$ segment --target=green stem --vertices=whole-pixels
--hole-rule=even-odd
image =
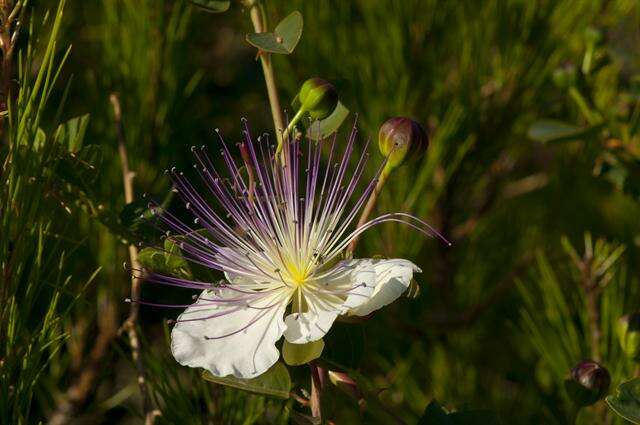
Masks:
[[[376,204],[377,198],[393,168],[391,167],[389,162],[387,162],[378,180],[374,189],[369,198],[356,226],[356,229],[364,225],[367,221]],[[346,254],[346,258],[352,258],[353,253],[359,240],[359,235],[352,240],[347,249]]]
[[[578,89],[574,86],[569,88],[569,94],[576,104],[578,108],[587,121],[590,125],[594,125],[599,122],[599,118],[597,112],[591,110],[586,99],[582,95]]]
[[[282,136],[280,132],[284,130],[284,119],[278,94],[277,87],[270,54],[259,50],[259,54],[267,89],[276,137],[278,141],[278,147],[280,147],[282,140]],[[251,5],[250,12],[251,19],[256,33],[266,32],[266,15],[262,1],[256,1]]]
[[[295,127],[295,125],[303,116],[306,111],[302,106],[300,109],[292,119],[289,124],[285,130],[282,134],[282,141],[285,141],[291,132]],[[280,154],[282,150],[282,143],[279,141],[276,152],[276,156]]]

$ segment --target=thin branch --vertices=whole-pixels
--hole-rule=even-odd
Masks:
[[[137,328],[137,322],[140,304],[136,302],[130,302],[130,314],[121,328],[127,332],[131,349],[132,358],[137,371],[137,379],[140,391],[143,401],[143,405],[145,416],[145,424],[149,425],[154,423],[155,417],[161,414],[160,410],[154,409],[149,393],[145,376],[144,366],[140,355],[141,349],[141,345]],[[126,142],[119,99],[115,93],[111,93],[110,98],[114,112],[115,122],[118,141],[118,148],[122,169],[125,199],[125,203],[132,203],[134,198],[133,183],[134,173],[130,171],[126,147]],[[131,293],[131,300],[135,301],[140,299],[142,279],[132,274]],[[138,261],[138,251],[134,244],[129,244],[129,255],[132,268],[136,269],[140,269],[140,265]]]
[[[601,333],[600,324],[600,310],[599,305],[601,289],[597,282],[593,277],[592,273],[593,255],[589,250],[585,250],[585,253],[579,265],[582,279],[582,285],[585,292],[586,300],[586,309],[589,329],[591,350],[591,358],[599,363],[601,361],[600,348]]]

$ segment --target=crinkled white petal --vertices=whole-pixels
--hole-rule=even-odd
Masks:
[[[410,261],[403,259],[389,259],[387,260],[374,260],[372,264],[375,272],[375,287],[370,298],[360,305],[349,310],[348,315],[364,316],[391,303],[406,291],[411,281],[414,272],[422,272],[419,268]],[[370,262],[371,260],[365,259],[356,261]]]
[[[339,314],[343,314],[367,301],[374,291],[375,275],[373,263],[356,260],[341,262],[327,274],[318,280],[308,282],[301,288],[306,303],[307,311],[292,313],[285,318],[286,329],[284,336],[290,343],[301,344],[318,340],[326,334]]]
[[[246,295],[230,289],[204,290],[196,302],[185,310],[180,316],[171,333],[171,346],[172,354],[179,363],[186,366],[204,368],[216,376],[221,377],[229,375],[247,379],[255,377],[265,372],[279,359],[279,352],[274,345],[281,337],[285,329],[283,317],[290,295],[290,291],[281,290],[272,292],[240,302],[235,300]],[[209,299],[220,298],[231,301],[214,303]],[[190,319],[204,319],[190,321]]]

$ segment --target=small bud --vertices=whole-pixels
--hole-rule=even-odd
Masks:
[[[576,365],[571,371],[570,377],[565,380],[565,387],[570,398],[579,406],[589,406],[595,403],[601,399],[607,394],[611,380],[610,375],[606,368],[595,362],[590,360],[584,360]]]
[[[331,383],[345,392],[354,399],[359,400],[363,398],[363,395],[358,385],[347,373],[329,370],[328,372],[328,376]]]
[[[423,156],[427,149],[429,142],[428,136],[426,130],[417,121],[404,117],[395,117],[386,121],[381,127],[379,133],[379,149],[384,156],[388,156],[388,160],[387,165],[392,168],[402,164],[407,160],[416,160]]]
[[[585,30],[584,34],[585,40],[587,44],[593,46],[597,45],[603,40],[603,36],[602,31],[594,27],[589,26]]]
[[[640,362],[640,312],[635,312],[619,318],[617,329],[621,346],[625,354],[634,362]]]
[[[329,116],[336,108],[338,101],[338,95],[334,86],[323,79],[317,78],[311,78],[305,81],[302,86],[299,93],[299,100],[301,105],[301,109],[308,113],[314,119],[323,119]]]
[[[575,66],[569,64],[554,70],[552,76],[553,81],[556,86],[561,89],[567,89],[572,86],[576,84],[576,71]]]

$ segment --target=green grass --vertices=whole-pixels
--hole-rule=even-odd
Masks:
[[[489,408],[510,424],[565,423],[571,409],[562,383],[572,365],[593,353],[584,291],[576,258],[583,258],[586,233],[597,261],[610,260],[599,304],[600,354],[616,385],[632,376],[634,368],[619,349],[613,327],[618,318],[637,307],[639,260],[640,129],[638,28],[640,10],[634,0],[368,1],[272,0],[265,4],[271,27],[295,9],[305,17],[302,39],[293,54],[273,58],[281,99],[292,117],[291,103],[304,79],[315,76],[339,82],[341,100],[359,117],[359,150],[370,137],[375,147],[378,128],[389,116],[409,115],[423,123],[430,133],[430,147],[425,159],[394,171],[378,201],[377,212],[403,210],[429,221],[454,242],[451,248],[390,223],[367,233],[358,248],[359,256],[380,255],[409,258],[422,268],[420,297],[396,301],[361,326],[365,336],[359,372],[364,387],[377,396],[361,416],[356,402],[336,389],[327,395],[336,424],[389,422],[385,408],[407,423],[415,423],[433,397],[450,409]],[[121,263],[129,261],[126,242],[139,238],[152,242],[155,237],[129,225],[125,209],[115,121],[108,96],[117,92],[122,104],[124,133],[138,199],[144,192],[163,200],[170,188],[164,168],[190,166],[190,145],[213,143],[213,129],[218,127],[232,144],[241,139],[240,117],[248,117],[253,132],[272,131],[268,99],[256,51],[243,40],[253,29],[247,12],[236,0],[224,14],[207,14],[180,0],[107,0],[79,2],[49,0],[27,3],[12,65],[12,81],[0,146],[0,423],[46,423],[71,400],[68,423],[139,423],[144,415],[127,338],[117,332],[129,311],[130,278]],[[165,319],[175,318],[175,312],[142,307],[139,325],[143,338],[142,356],[154,405],[162,411],[161,423],[284,423],[309,411],[297,403],[245,393],[201,380],[200,372],[179,366],[170,355]],[[546,141],[529,138],[529,129],[549,118],[581,130],[577,136]],[[189,303],[191,293],[144,286],[143,297]],[[581,423],[609,423],[614,417],[601,404],[580,413]],[[95,371],[88,389],[78,401],[68,394],[86,370]],[[308,369],[291,368],[295,391],[309,388]],[[575,69],[574,84],[559,85],[558,71]],[[367,172],[371,177],[382,159],[375,148]],[[343,140],[354,118],[352,113],[339,132]],[[590,45],[592,28],[601,32],[602,40]],[[95,350],[99,335],[106,335],[100,350]]]

